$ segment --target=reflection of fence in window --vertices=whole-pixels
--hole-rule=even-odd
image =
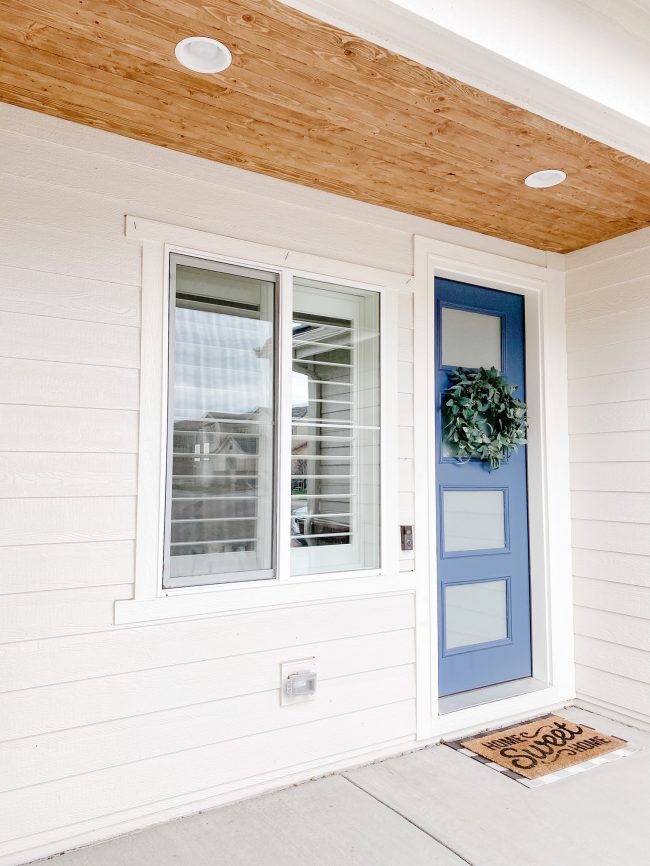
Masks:
[[[294,420],[292,481],[293,509],[292,534],[301,545],[314,546],[350,543],[351,521],[352,430],[350,426],[352,401],[353,369],[352,322],[304,315],[294,316],[293,337],[293,371],[308,378],[307,402],[302,412],[294,410]]]
[[[292,489],[292,571],[296,574],[313,573],[375,567],[379,564],[379,294],[368,290],[322,283],[305,278],[294,280],[292,407],[292,485],[302,485],[304,492]]]
[[[255,425],[255,412],[244,415],[232,415],[215,420],[183,421],[175,423],[174,436],[174,475],[172,513],[172,552],[176,555],[254,551],[257,543],[259,451]]]

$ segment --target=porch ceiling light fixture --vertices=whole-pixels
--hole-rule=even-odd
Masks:
[[[564,171],[557,169],[547,169],[538,171],[531,174],[525,178],[524,183],[529,187],[538,189],[547,188],[557,185],[565,181],[567,176]]]
[[[180,64],[192,71],[207,74],[222,72],[232,64],[232,56],[230,50],[222,43],[212,38],[203,36],[190,36],[180,41],[175,48],[175,55]]]

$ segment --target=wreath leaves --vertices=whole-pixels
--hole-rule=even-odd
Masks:
[[[526,404],[512,396],[517,387],[508,383],[494,367],[473,369],[457,367],[450,375],[450,384],[443,396],[443,413],[445,434],[460,461],[476,458],[489,462],[491,470],[497,469],[521,445],[526,444]]]

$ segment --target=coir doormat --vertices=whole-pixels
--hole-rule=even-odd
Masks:
[[[446,744],[530,787],[536,787],[630,754],[637,749],[628,745],[627,741],[600,732],[588,726],[554,715],[547,715],[516,726],[494,730],[475,738]]]

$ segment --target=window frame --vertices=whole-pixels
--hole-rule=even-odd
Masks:
[[[398,298],[400,290],[409,292],[410,276],[281,249],[127,216],[126,234],[143,245],[140,413],[137,519],[134,598],[115,603],[115,623],[120,624],[284,605],[313,600],[403,591],[412,585],[412,576],[399,573],[398,472],[398,420],[396,416],[398,352]],[[277,389],[278,423],[275,534],[276,540],[275,577],[263,579],[169,588],[163,588],[165,504],[164,492],[167,481],[168,348],[170,317],[170,263],[172,254],[278,274],[277,340],[279,348]],[[289,469],[291,464],[291,423],[279,423],[291,415],[293,277],[377,292],[380,296],[380,568],[291,575],[290,520],[291,481]]]

